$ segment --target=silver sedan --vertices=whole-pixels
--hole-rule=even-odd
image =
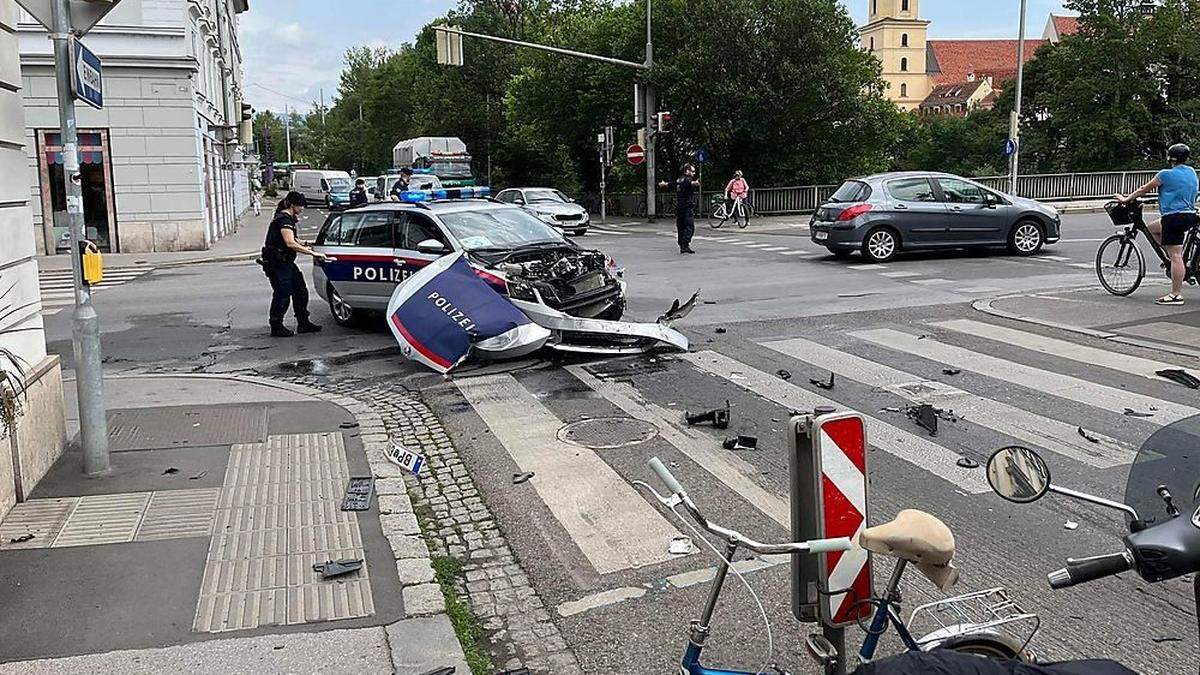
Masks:
[[[585,208],[556,189],[527,187],[505,189],[495,197],[500,201],[517,205],[536,216],[545,223],[574,236],[582,236],[586,233],[590,224],[590,215]]]

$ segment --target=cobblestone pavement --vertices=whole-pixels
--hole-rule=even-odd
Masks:
[[[368,457],[375,469],[380,512],[385,534],[393,527],[414,528],[411,514],[391,512],[392,498],[406,486],[411,497],[426,541],[434,556],[448,556],[460,562],[463,575],[455,580],[456,591],[481,621],[493,663],[501,672],[526,668],[531,672],[567,675],[583,672],[547,609],[510,549],[505,537],[482,498],[441,423],[421,400],[393,384],[354,379],[333,382],[317,377],[299,377],[286,380],[355,399],[369,406],[380,416],[389,438],[425,455],[427,462],[418,479],[389,464],[380,470],[368,445]],[[435,590],[427,566],[415,566],[410,575],[403,567],[402,551],[396,551],[401,582],[419,584],[405,589],[405,605],[418,599],[409,597],[409,590]],[[425,543],[413,537],[410,545],[424,548]]]

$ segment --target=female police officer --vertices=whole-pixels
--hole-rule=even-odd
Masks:
[[[291,337],[296,334],[282,324],[290,303],[297,321],[297,333],[313,333],[321,330],[321,326],[313,323],[309,320],[307,287],[301,271],[295,263],[298,251],[319,260],[325,260],[326,256],[309,248],[296,237],[297,218],[306,206],[306,199],[301,193],[292,191],[278,204],[274,218],[269,225],[262,253],[262,265],[272,287],[272,299],[269,316],[272,337]]]

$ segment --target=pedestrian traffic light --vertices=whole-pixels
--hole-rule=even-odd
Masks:
[[[669,112],[659,112],[655,115],[654,122],[654,130],[659,133],[669,133],[672,119],[672,114]]]

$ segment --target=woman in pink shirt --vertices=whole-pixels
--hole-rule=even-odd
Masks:
[[[748,224],[749,218],[749,211],[747,202],[750,189],[748,183],[744,178],[743,171],[739,170],[735,172],[734,178],[727,185],[725,189],[725,199],[735,221],[740,217],[742,218],[744,223]],[[735,205],[735,200],[741,200],[742,203],[737,206],[738,212],[733,212]]]

